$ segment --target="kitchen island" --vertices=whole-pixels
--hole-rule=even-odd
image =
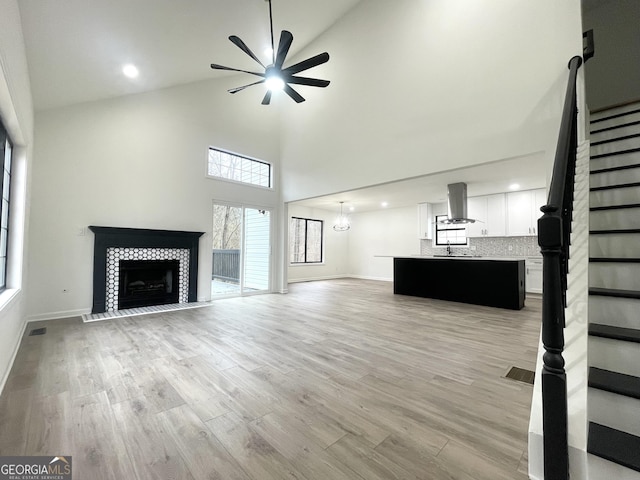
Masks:
[[[449,256],[436,257],[416,256],[414,257],[394,257],[394,294],[408,295],[503,308],[518,310],[524,308],[525,294],[525,259],[520,259],[495,257]]]

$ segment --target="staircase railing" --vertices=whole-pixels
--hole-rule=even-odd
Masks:
[[[538,221],[538,241],[543,258],[542,340],[545,351],[542,370],[544,473],[546,480],[565,480],[569,478],[568,438],[567,429],[567,388],[563,354],[567,281],[576,159],[577,141],[577,114],[576,83],[577,73],[583,58],[576,56],[569,61],[570,71],[547,204],[541,208],[543,215]]]

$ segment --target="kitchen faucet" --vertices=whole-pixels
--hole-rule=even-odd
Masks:
[[[447,255],[451,256],[450,255],[452,254],[450,245],[450,241],[447,241]]]

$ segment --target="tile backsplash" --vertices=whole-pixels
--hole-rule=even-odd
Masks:
[[[541,257],[540,248],[537,242],[537,236],[525,236],[521,237],[486,237],[470,238],[468,247],[451,247],[453,254],[464,254],[499,257]],[[432,240],[420,240],[420,255],[427,255],[442,254],[446,247],[433,247]],[[475,250],[470,249],[475,246]]]

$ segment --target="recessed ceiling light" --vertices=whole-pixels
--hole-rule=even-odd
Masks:
[[[510,191],[511,190],[516,190],[520,189],[520,185],[516,183],[514,183],[509,186]]]
[[[129,64],[123,66],[122,70],[123,74],[129,78],[136,78],[139,74],[138,68],[135,65]]]
[[[386,207],[388,206],[388,202],[384,201],[382,203],[381,201],[381,205],[382,207]]]
[[[355,207],[354,206],[350,206],[349,209],[350,211],[354,211],[355,209]]]

